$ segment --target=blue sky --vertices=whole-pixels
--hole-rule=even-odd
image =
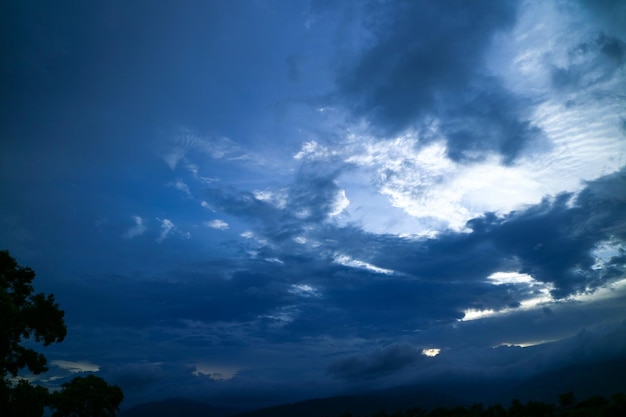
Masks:
[[[450,369],[482,375],[519,375],[626,352],[626,86],[626,5],[619,1],[342,1],[200,1],[15,2],[2,5],[0,181],[5,198],[0,210],[0,242],[20,263],[36,269],[38,290],[54,293],[66,313],[69,335],[63,343],[45,350],[52,366],[43,381],[53,386],[80,372],[95,372],[125,389],[128,404],[164,397],[203,398],[218,404],[246,403],[253,405],[424,381]]]

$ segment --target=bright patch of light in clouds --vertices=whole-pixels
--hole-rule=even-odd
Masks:
[[[72,373],[91,372],[98,372],[100,369],[99,365],[94,364],[86,361],[79,361],[57,360],[52,360],[51,364],[66,370]]]
[[[470,321],[494,316],[499,313],[496,310],[492,309],[481,310],[477,309],[467,309],[463,311],[464,315],[460,321]]]
[[[434,357],[440,354],[441,350],[442,349],[436,348],[429,348],[427,349],[423,349],[422,351],[422,355],[429,357]]]
[[[519,306],[497,310],[493,309],[467,309],[463,311],[464,317],[458,321],[469,321],[504,315],[521,311],[527,311],[532,310],[546,306],[556,306],[557,301],[552,296],[550,291],[554,289],[553,285],[549,283],[543,283],[533,280],[528,285],[535,287],[534,296],[520,301]],[[612,282],[594,290],[582,291],[571,295],[561,302],[570,303],[593,303],[612,298],[623,297],[626,293],[626,277],[625,278]]]
[[[495,272],[486,278],[491,281],[491,283],[495,285],[510,284],[530,284],[536,282],[530,275],[514,272]]]

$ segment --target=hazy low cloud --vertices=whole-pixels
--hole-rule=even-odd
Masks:
[[[338,360],[330,364],[328,368],[328,372],[335,377],[350,380],[371,379],[383,376],[402,369],[412,365],[423,357],[421,351],[409,345],[391,345],[373,352],[354,355],[350,357]]]

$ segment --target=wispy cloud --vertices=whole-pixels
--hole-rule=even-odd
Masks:
[[[72,373],[91,372],[97,372],[100,370],[100,366],[86,361],[79,361],[57,360],[52,360],[51,364],[66,370]]]
[[[161,224],[161,231],[159,237],[155,240],[159,243],[163,242],[167,238],[171,236],[175,233],[184,238],[190,238],[190,232],[184,232],[179,230],[171,220],[165,218],[163,219],[157,219]]]
[[[229,227],[228,223],[222,220],[218,219],[213,219],[215,220],[208,221],[204,223],[206,226],[214,229],[221,230],[225,230],[229,228]]]
[[[163,155],[163,159],[173,171],[181,161],[185,161],[186,168],[200,179],[211,183],[212,179],[200,176],[197,164],[188,160],[188,154],[193,153],[208,156],[214,159],[247,159],[246,154],[237,143],[226,137],[211,138],[202,136],[189,129],[183,128],[174,136],[173,143]]]
[[[145,224],[144,219],[139,216],[132,216],[135,224],[131,228],[126,231],[123,236],[127,239],[131,239],[140,236],[146,232],[148,228]]]
[[[174,182],[172,182],[168,183],[168,186],[176,189],[180,191],[186,195],[187,196],[191,197],[193,195],[192,194],[189,187],[183,180],[179,179]]]

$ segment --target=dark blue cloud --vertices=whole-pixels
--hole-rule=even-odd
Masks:
[[[624,230],[621,219],[626,205],[623,197],[624,173],[619,172],[591,182],[576,196],[567,193],[546,199],[540,204],[499,217],[491,213],[469,221],[470,233],[444,233],[432,239],[406,239],[395,236],[373,235],[354,228],[324,225],[294,216],[309,200],[309,196],[294,193],[292,202],[279,211],[247,194],[247,204],[221,205],[222,209],[256,219],[259,223],[258,232],[271,243],[263,249],[263,256],[279,258],[285,262],[280,268],[285,274],[321,288],[324,295],[323,299],[309,301],[318,308],[315,315],[323,322],[332,315],[336,322],[358,331],[360,326],[366,326],[371,334],[390,334],[395,331],[426,327],[433,322],[458,320],[465,308],[498,309],[518,306],[521,300],[538,295],[530,288],[508,285],[495,286],[486,283],[486,277],[498,271],[512,271],[529,274],[539,281],[552,284],[554,297],[561,298],[580,291],[597,288],[621,275],[623,268],[617,256],[603,269],[594,269],[595,259],[592,252],[599,244],[611,240],[624,241]],[[390,275],[336,264],[336,254],[342,254],[394,272]],[[297,245],[290,239],[285,240],[285,229],[292,238],[306,229],[309,237],[323,243],[324,251],[309,251],[305,245]],[[289,327],[297,330],[297,318]],[[326,184],[312,181],[305,184]],[[259,210],[259,204],[269,211]],[[325,331],[334,332],[331,325]]]
[[[515,22],[517,10],[514,2],[498,1],[481,1],[477,3],[396,1],[382,4],[370,4],[365,8],[369,18],[367,28],[375,38],[373,46],[367,48],[355,64],[348,65],[338,79],[337,97],[355,116],[367,118],[374,130],[383,135],[398,133],[406,128],[418,126],[427,118],[439,117],[443,119],[443,131],[448,141],[448,156],[456,161],[481,160],[488,153],[493,152],[503,155],[505,162],[511,163],[525,146],[541,137],[540,129],[529,122],[528,103],[505,89],[497,78],[486,76],[487,72],[482,66],[486,51],[495,34],[508,28]]]
[[[562,194],[552,199],[546,199],[540,204],[524,211],[511,213],[503,219],[489,218],[476,219],[469,222],[477,237],[492,241],[501,251],[519,260],[522,272],[528,273],[540,281],[549,282],[555,285],[554,295],[562,297],[588,287],[594,288],[602,284],[604,276],[592,268],[595,261],[591,252],[600,243],[614,239],[620,242],[624,242],[626,230],[623,223],[623,213],[626,208],[624,193],[626,189],[626,176],[623,170],[588,183],[586,188],[575,197],[571,194]]]
[[[414,364],[421,359],[422,355],[415,347],[408,345],[391,345],[373,352],[356,355],[338,360],[330,364],[328,368],[328,372],[335,377],[350,380],[359,380],[377,378]]]

